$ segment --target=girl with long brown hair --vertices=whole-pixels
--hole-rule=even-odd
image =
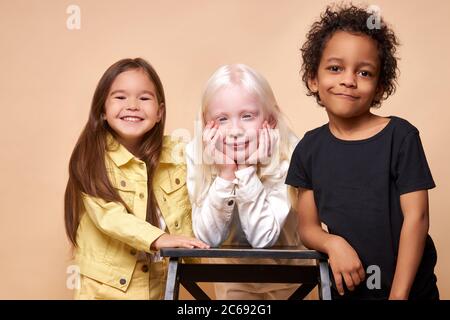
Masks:
[[[75,293],[76,299],[162,299],[166,275],[166,261],[158,256],[158,249],[165,247],[207,248],[207,245],[193,237],[191,217],[191,209],[186,187],[186,168],[182,155],[178,154],[181,142],[163,136],[166,112],[165,97],[161,80],[151,65],[141,58],[120,60],[108,68],[100,80],[94,94],[88,121],[77,142],[69,162],[69,178],[65,194],[65,223],[67,235],[74,247],[75,260],[80,270],[80,286]]]

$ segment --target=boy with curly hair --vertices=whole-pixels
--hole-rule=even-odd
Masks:
[[[329,120],[327,124],[306,133],[293,153],[286,183],[298,188],[298,209],[301,239],[306,246],[327,253],[334,278],[333,298],[372,299],[440,299],[434,269],[437,258],[436,249],[428,233],[429,223],[428,189],[435,187],[417,129],[406,120],[394,116],[384,117],[373,114],[371,108],[380,106],[382,101],[395,92],[398,71],[396,52],[398,41],[394,33],[381,18],[378,28],[370,28],[372,13],[362,8],[351,5],[328,7],[318,21],[314,23],[301,50],[303,59],[302,76],[309,95],[314,96],[327,113]],[[322,228],[321,222],[327,226],[328,232]]]

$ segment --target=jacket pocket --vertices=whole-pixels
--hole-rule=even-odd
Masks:
[[[134,183],[122,177],[117,177],[117,181],[113,181],[113,186],[116,191],[124,202],[128,205],[130,209],[133,209],[134,205],[134,200],[136,192],[136,187]]]
[[[76,291],[75,296],[75,300],[94,300],[103,299],[101,295],[100,294],[101,290],[104,285],[103,283],[94,279],[84,275],[80,275],[80,289]]]
[[[169,179],[164,179],[160,184],[161,189],[167,194],[170,194],[186,186],[186,171],[181,168],[176,168],[176,169],[169,171],[168,178]]]

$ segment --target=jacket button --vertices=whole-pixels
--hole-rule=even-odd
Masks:
[[[179,227],[179,223],[177,222],[175,222],[175,227],[178,228]]]
[[[177,178],[176,177],[175,182],[177,185],[180,184],[180,180]]]
[[[121,186],[124,187],[126,186],[126,183],[123,179],[120,183]]]
[[[163,201],[167,201],[166,197],[163,197]]]
[[[121,278],[119,282],[120,282],[121,285],[125,285],[126,283],[126,279],[122,278]]]
[[[139,196],[140,199],[143,199],[145,197],[143,193],[140,193]]]
[[[141,269],[144,273],[147,273],[149,269],[148,265],[143,265]]]
[[[233,199],[232,201],[231,199],[230,202],[229,200],[227,204],[229,205],[227,206],[232,206],[234,203]]]
[[[137,254],[137,250],[133,248],[133,249],[130,250],[130,254],[134,256],[135,255]]]

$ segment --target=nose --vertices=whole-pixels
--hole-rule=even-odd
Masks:
[[[357,87],[356,78],[355,74],[351,71],[350,70],[344,73],[343,74],[340,84],[348,88],[355,88]]]
[[[243,130],[241,130],[237,128],[232,128],[228,130],[228,136],[234,138],[238,138],[244,135],[244,134]]]
[[[236,139],[243,136],[245,132],[239,120],[233,120],[229,128],[227,128],[227,134],[230,138],[234,138]]]
[[[135,111],[140,109],[139,103],[139,99],[128,99],[128,103],[126,109],[129,110]]]

